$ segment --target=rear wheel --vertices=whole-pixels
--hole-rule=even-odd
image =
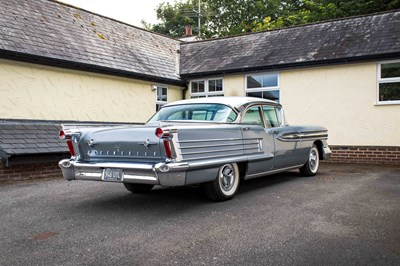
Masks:
[[[311,149],[309,153],[308,159],[306,163],[299,169],[301,174],[304,176],[314,176],[317,174],[319,167],[319,154],[317,146],[314,144]]]
[[[205,191],[208,198],[214,201],[225,201],[233,198],[236,194],[238,190],[239,184],[239,180],[240,176],[238,167],[236,163],[226,164],[222,165],[219,169],[217,178],[213,181],[205,184]]]
[[[139,184],[127,183],[123,183],[126,189],[133,193],[140,194],[146,193],[150,192],[154,185],[144,184]]]

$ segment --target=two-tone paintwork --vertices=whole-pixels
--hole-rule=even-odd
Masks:
[[[282,108],[278,103],[256,98],[232,97],[213,98],[186,100],[168,104],[167,106],[176,105],[206,103],[225,104],[237,112],[237,119],[232,122],[157,121],[141,126],[131,126],[100,128],[74,129],[65,128],[65,132],[71,131],[71,136],[76,153],[71,159],[62,160],[59,164],[66,180],[104,180],[105,169],[120,169],[123,173],[121,179],[115,181],[128,183],[155,184],[169,186],[182,186],[213,181],[216,177],[220,166],[227,163],[236,163],[240,165],[241,177],[247,179],[300,167],[306,163],[312,146],[317,145],[322,160],[330,157],[330,152],[327,142],[327,129],[317,126],[291,126],[286,123]],[[263,126],[242,123],[243,115],[250,107],[267,105],[279,108],[280,125],[272,128],[268,127],[266,122]],[[172,158],[167,158],[162,138],[157,137],[155,133],[156,128],[161,128],[168,133],[168,139],[172,152]]]

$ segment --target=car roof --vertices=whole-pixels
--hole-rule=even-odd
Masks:
[[[255,104],[267,104],[271,105],[280,106],[280,104],[274,101],[253,97],[247,97],[231,96],[225,97],[217,97],[197,98],[193,99],[181,100],[169,103],[163,106],[170,106],[188,104],[199,104],[206,103],[219,104],[223,104],[231,107],[232,108],[238,109],[241,107],[246,107],[246,106],[254,103]]]

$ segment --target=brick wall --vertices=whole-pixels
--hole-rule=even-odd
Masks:
[[[8,167],[3,166],[0,159],[0,182],[6,182],[15,181],[36,179],[45,178],[62,178],[62,174],[57,162],[28,164],[12,165]]]
[[[373,164],[398,165],[400,165],[400,146],[387,147],[385,146],[330,146],[332,153],[332,157],[326,162],[339,163],[350,163]]]

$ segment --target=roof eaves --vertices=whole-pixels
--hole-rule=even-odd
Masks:
[[[67,60],[63,59],[59,59],[18,52],[0,49],[0,58],[30,63],[46,65],[47,66],[60,67],[74,70],[78,70],[96,73],[105,74],[129,78],[133,78],[143,80],[154,82],[164,83],[172,85],[183,86],[185,85],[185,81],[181,80],[179,76],[175,79],[161,77],[157,76],[153,76],[140,73],[125,71],[126,70],[115,69],[97,65],[77,62]]]

